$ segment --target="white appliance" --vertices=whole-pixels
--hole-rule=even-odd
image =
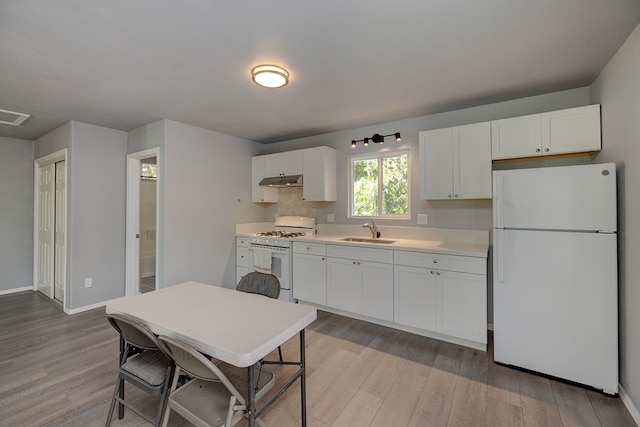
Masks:
[[[616,181],[615,163],[499,171],[493,173],[493,229],[494,358],[496,362],[524,368],[597,388],[609,394],[618,393],[618,359]]]
[[[254,251],[257,249],[269,252],[271,257],[270,267],[271,273],[277,277],[280,283],[280,292],[279,299],[293,302],[292,283],[292,260],[293,256],[292,239],[303,236],[315,234],[316,230],[315,218],[295,216],[279,216],[275,222],[275,229],[257,233],[256,236],[250,238],[249,247],[249,271],[256,271]]]

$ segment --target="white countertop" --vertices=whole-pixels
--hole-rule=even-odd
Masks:
[[[488,243],[474,243],[452,242],[433,240],[398,239],[391,237],[381,237],[380,240],[395,240],[395,242],[386,244],[361,242],[353,242],[341,240],[351,236],[323,236],[317,235],[315,236],[307,236],[293,239],[294,242],[309,242],[361,247],[398,250],[406,250],[464,256],[487,258],[488,252]],[[361,237],[363,236],[352,236],[354,237]]]
[[[370,234],[359,225],[336,225],[318,224],[318,235],[299,237],[291,240],[295,242],[309,242],[371,248],[398,250],[406,250],[453,255],[488,258],[489,242],[489,230],[473,230],[445,229],[418,227],[396,227],[382,226],[378,227],[382,234],[379,240],[392,240],[396,242],[388,244],[360,242],[349,242],[342,240],[347,237],[370,238]],[[268,223],[257,223],[253,224],[237,224],[236,229],[236,235],[240,237],[253,237],[257,231],[264,231],[269,229]]]

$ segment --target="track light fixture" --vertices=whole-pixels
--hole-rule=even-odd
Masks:
[[[386,137],[393,136],[397,142],[401,142],[401,137],[400,132],[396,132],[391,134],[386,135],[382,135],[377,133],[372,136],[372,137],[359,140],[351,140],[351,148],[356,148],[357,142],[363,142],[363,144],[366,148],[368,146],[370,141],[377,144],[384,144],[384,138]]]

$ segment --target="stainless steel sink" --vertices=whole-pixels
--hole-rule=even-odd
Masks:
[[[383,244],[389,244],[397,242],[395,241],[397,240],[379,239],[366,238],[356,237],[347,237],[339,240],[350,242],[366,243]]]

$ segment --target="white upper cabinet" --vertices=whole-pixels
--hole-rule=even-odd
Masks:
[[[252,158],[252,202],[277,202],[278,197],[277,188],[266,187],[258,185],[261,180],[266,177],[265,172],[265,160],[267,156],[256,156]]]
[[[444,199],[491,199],[491,127],[489,122],[425,131],[419,133],[420,165],[420,191],[421,199],[433,200]]]
[[[336,175],[336,150],[326,146],[318,147],[252,157],[252,202],[278,202],[278,188],[265,187],[258,185],[263,178],[293,175],[303,175],[303,201],[336,201],[337,194]]]
[[[601,150],[600,113],[600,106],[598,104],[500,120],[491,122],[492,159],[510,159],[576,153],[589,153]]]
[[[277,153],[265,156],[265,177],[271,177],[293,175],[299,175],[303,173],[302,160],[302,150],[296,150],[292,151]]]
[[[302,150],[303,188],[303,199],[306,201],[336,201],[337,194],[336,175],[336,149],[324,146]]]

